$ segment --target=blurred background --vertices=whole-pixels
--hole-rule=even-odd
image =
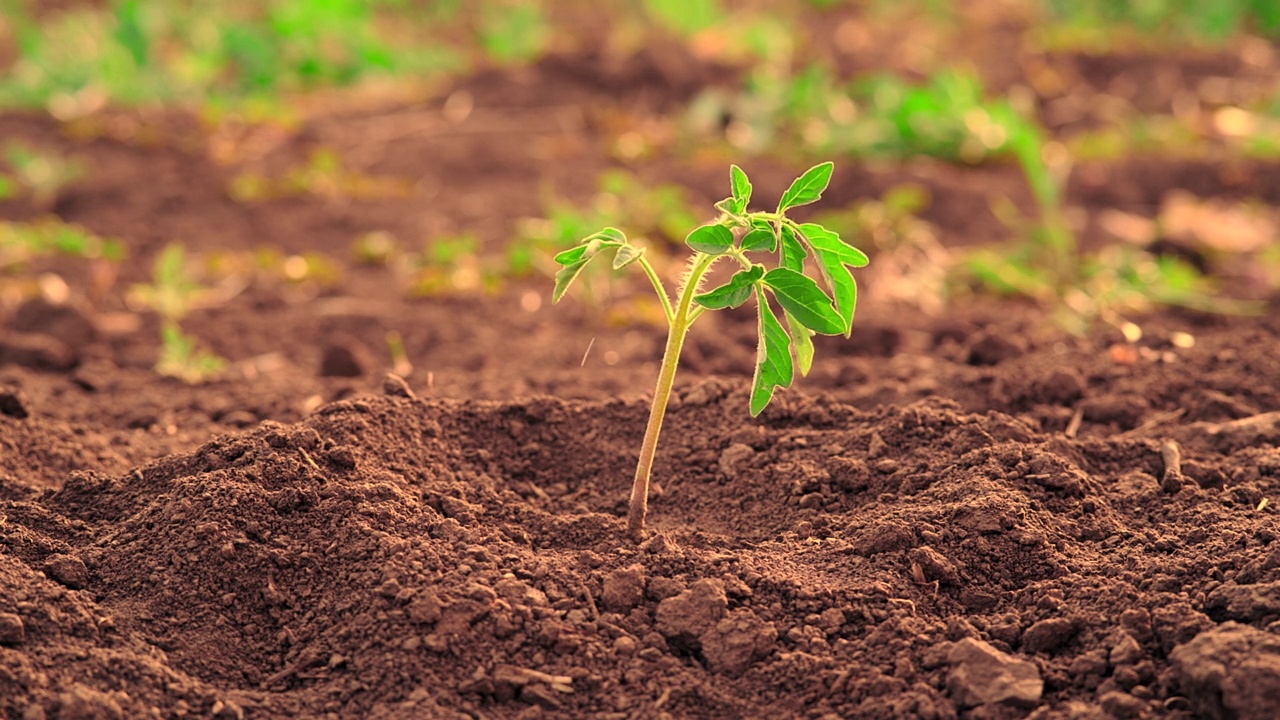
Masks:
[[[625,228],[674,277],[682,261],[682,240],[726,193],[729,162],[746,167],[766,204],[815,161],[835,160],[837,177],[813,215],[865,250],[874,260],[862,276],[864,302],[900,306],[930,318],[985,297],[1036,307],[1069,334],[1105,326],[1136,342],[1144,314],[1171,307],[1227,316],[1260,313],[1280,282],[1277,205],[1280,191],[1280,5],[1276,0],[948,0],[737,2],[726,0],[491,0],[55,1],[2,0],[0,28],[0,312],[11,331],[8,353],[34,367],[84,365],[83,337],[109,345],[113,367],[148,367],[193,383],[216,375],[234,361],[244,373],[268,372],[281,355],[328,375],[358,375],[374,366],[485,367],[486,358],[456,349],[474,335],[447,325],[466,316],[491,325],[495,343],[547,311],[554,253],[604,224]],[[645,288],[602,270],[562,318],[599,328],[661,325],[661,314]],[[631,345],[620,339],[605,355],[616,364]],[[527,380],[516,389],[551,389],[554,381]],[[39,330],[62,346],[23,336]]]

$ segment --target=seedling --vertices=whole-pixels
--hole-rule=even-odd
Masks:
[[[55,217],[47,217],[32,223],[0,222],[0,273],[22,267],[36,259],[57,254],[92,260],[105,260],[109,262],[117,262],[125,256],[125,250],[120,240],[96,236],[79,226],[65,223]]]
[[[175,242],[165,247],[156,258],[152,285],[135,285],[131,290],[131,299],[136,303],[153,309],[160,316],[162,346],[156,369],[160,374],[177,378],[190,384],[196,384],[221,371],[225,363],[223,359],[200,348],[196,339],[184,333],[179,323],[192,308],[198,305],[207,291],[191,277],[183,247]]]
[[[63,189],[84,174],[84,168],[80,162],[51,153],[42,152],[19,142],[9,142],[4,149],[4,159],[12,169],[15,182],[28,193],[33,203],[46,211],[53,207]]]
[[[417,297],[427,297],[500,291],[505,278],[494,262],[480,254],[480,244],[478,239],[469,235],[436,238],[431,241],[422,253],[409,256],[406,260],[411,269],[410,292]]]
[[[1069,331],[1081,335],[1098,319],[1118,327],[1128,338],[1141,330],[1124,315],[1145,312],[1157,305],[1186,307],[1206,312],[1236,315],[1258,314],[1262,309],[1258,304],[1214,296],[1212,284],[1195,267],[1171,257],[1161,259],[1135,247],[1112,247],[1091,255],[1081,252],[1063,204],[1065,181],[1071,156],[1060,157],[1056,168],[1046,159],[1052,154],[1042,129],[1030,120],[1020,119],[1010,107],[1003,115],[1001,123],[1008,135],[1007,144],[1021,166],[1037,206],[1038,217],[1026,220],[1008,200],[992,205],[996,215],[1017,232],[1019,239],[1000,249],[980,249],[968,255],[968,269],[979,283],[1000,293],[1022,295],[1053,306],[1060,325]]]
[[[628,530],[635,540],[642,538],[653,460],[685,337],[693,323],[707,311],[736,308],[755,297],[758,313],[758,352],[749,405],[751,416],[758,416],[772,400],[776,389],[790,387],[797,371],[806,376],[814,358],[813,334],[850,335],[858,288],[849,268],[866,266],[867,255],[844,242],[838,234],[817,223],[797,223],[786,215],[790,209],[818,201],[829,183],[834,165],[829,162],[810,168],[791,184],[773,212],[749,211],[753,188],[745,172],[735,165],[730,169],[732,195],[715,204],[720,217],[691,231],[684,242],[694,251],[674,305],[644,249],[631,244],[622,231],[610,226],[588,236],[577,245],[554,256],[561,268],[554,281],[553,302],[558,302],[586,266],[595,258],[611,253],[613,269],[638,265],[652,284],[666,316],[669,332],[630,496]],[[702,293],[699,288],[708,271],[721,259],[733,259],[741,268],[723,285]],[[807,259],[817,267],[826,289],[804,273]],[[772,270],[750,257],[763,253],[778,256]],[[781,307],[786,327],[779,321],[769,297]]]
[[[410,196],[413,191],[412,183],[406,179],[368,175],[347,168],[340,157],[331,150],[321,149],[312,153],[307,163],[293,167],[282,177],[274,178],[252,172],[241,173],[232,179],[228,188],[229,195],[238,202],[249,203],[286,197],[311,196],[335,201],[401,198]]]

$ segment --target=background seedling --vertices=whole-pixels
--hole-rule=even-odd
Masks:
[[[131,287],[131,298],[135,303],[152,309],[160,316],[162,349],[155,368],[160,374],[177,378],[191,384],[199,383],[220,372],[226,363],[223,359],[202,349],[194,338],[185,334],[180,327],[180,322],[192,308],[197,307],[207,294],[207,290],[192,278],[183,247],[175,243],[165,247],[157,257],[154,266],[152,284]]]
[[[1026,296],[1052,306],[1059,324],[1069,331],[1081,335],[1098,319],[1121,328],[1127,337],[1140,337],[1142,331],[1126,316],[1149,311],[1156,305],[1170,305],[1223,314],[1252,314],[1262,309],[1257,304],[1220,298],[1209,280],[1192,265],[1173,257],[1160,257],[1133,246],[1113,246],[1095,254],[1081,253],[1063,201],[1065,181],[1072,159],[1063,145],[1046,143],[1043,131],[1032,122],[1011,120],[1003,125],[1009,131],[1008,144],[1022,168],[1037,206],[1037,216],[1025,219],[1009,201],[997,202],[993,209],[1015,232],[1015,241],[999,249],[982,249],[968,255],[967,268],[982,286],[997,293]]]
[[[773,212],[749,211],[753,188],[744,170],[731,166],[731,195],[715,205],[721,216],[689,233],[685,242],[694,251],[674,304],[644,250],[630,243],[623,232],[609,226],[584,238],[580,244],[554,256],[562,268],[556,276],[552,302],[558,302],[581,272],[595,257],[610,256],[615,270],[636,264],[644,271],[662,304],[669,332],[632,489],[627,530],[638,541],[643,533],[653,459],[685,338],[692,324],[707,311],[738,307],[755,298],[758,312],[758,352],[750,399],[750,414],[755,417],[770,403],[776,389],[790,387],[797,371],[805,376],[811,367],[814,351],[812,340],[814,334],[850,335],[857,297],[857,285],[849,268],[866,266],[867,256],[842,240],[837,233],[817,223],[797,223],[786,214],[791,209],[818,201],[830,180],[834,164],[827,162],[809,169],[791,184]],[[704,293],[699,288],[708,271],[721,259],[735,259],[740,269],[724,284]],[[777,257],[773,269],[751,259],[760,254]],[[804,273],[807,264],[816,267],[826,289]],[[785,328],[772,307],[781,306]]]
[[[47,218],[31,223],[0,222],[0,273],[24,266],[34,260],[56,254],[95,260],[99,259],[116,262],[124,257],[125,251],[120,240],[99,237],[78,226],[65,223],[55,218]]]
[[[40,151],[20,142],[10,142],[4,146],[4,159],[10,170],[9,177],[11,184],[9,195],[27,194],[35,205],[45,211],[50,210],[56,202],[62,190],[68,185],[84,175],[84,168],[81,162],[53,153]],[[6,194],[0,189],[0,196]]]
[[[461,236],[434,238],[427,243],[422,252],[408,255],[404,259],[410,280],[410,293],[417,297],[427,297],[484,292],[494,293],[500,290],[505,277],[499,268],[495,268],[492,259],[481,256],[479,240],[470,234]]]
[[[385,336],[393,371],[402,378],[409,377],[412,373],[414,368],[409,358],[401,333],[396,330],[388,330]]]
[[[335,201],[403,198],[413,194],[413,184],[409,180],[391,177],[376,177],[348,169],[335,151],[324,149],[314,151],[307,163],[289,169],[283,177],[274,178],[251,172],[240,173],[231,180],[228,191],[233,199],[245,203],[305,195],[324,198]]]

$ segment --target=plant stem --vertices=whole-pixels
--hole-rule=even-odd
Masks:
[[[691,314],[692,301],[702,277],[719,256],[700,254],[695,260],[679,296],[674,314],[669,325],[669,332],[635,476],[629,506],[628,530],[633,539],[638,542],[642,539],[647,509],[651,473],[658,440],[672,389],[682,347],[688,330],[698,313]]]
[[[650,281],[659,299],[664,311],[665,316],[669,326],[674,323],[674,311],[671,305],[670,300],[664,287],[654,268],[647,258],[641,256],[638,261],[643,270]]]

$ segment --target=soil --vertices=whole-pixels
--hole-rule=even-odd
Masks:
[[[625,536],[625,502],[664,335],[644,318],[591,314],[577,301],[549,307],[547,278],[511,283],[496,293],[410,299],[380,269],[352,261],[352,238],[372,229],[420,239],[472,231],[492,248],[541,208],[539,187],[583,200],[610,159],[606,110],[616,101],[638,114],[665,112],[719,72],[673,75],[650,56],[641,67],[601,70],[593,59],[558,58],[524,71],[483,73],[423,103],[390,109],[327,108],[294,127],[204,125],[183,114],[114,113],[89,126],[18,114],[0,116],[0,134],[79,154],[93,170],[45,209],[17,199],[0,203],[0,217],[23,220],[48,212],[127,242],[130,259],[117,267],[66,259],[41,261],[28,273],[58,272],[74,289],[63,303],[22,294],[0,308],[0,718],[892,718],[1274,718],[1280,700],[1280,314],[1236,318],[1170,310],[1140,318],[1145,337],[1135,344],[1105,326],[1082,338],[1063,334],[1042,309],[1008,300],[973,300],[935,317],[882,298],[870,273],[853,338],[819,341],[814,370],[754,421],[746,414],[754,328],[750,317],[709,315],[690,338],[658,456],[649,538],[638,546]],[[286,253],[327,252],[341,269],[331,285],[257,279],[219,305],[194,312],[183,327],[232,363],[219,378],[194,386],[154,374],[158,320],[127,305],[123,287],[147,279],[155,252],[175,238],[200,253],[273,246]],[[890,169],[842,167],[825,199],[836,207],[913,179],[934,195],[926,214],[946,246],[996,241],[1008,233],[985,209],[992,193],[1030,204],[1013,168],[924,165]],[[1245,176],[1190,162],[1147,160],[1111,163],[1070,188],[1073,206],[1150,211],[1170,189],[1274,202],[1276,165],[1250,160]],[[366,174],[411,179],[410,195],[357,200],[307,195],[239,203],[226,190],[239,171],[278,172],[330,147]],[[645,179],[682,182],[700,202],[722,196],[724,162],[631,162]],[[760,196],[777,196],[798,168],[763,159],[748,164]],[[384,348],[388,330],[401,332],[413,372],[400,381]],[[460,88],[477,104],[470,118],[449,126],[441,104]],[[621,79],[644,86],[641,98],[605,91]]]

